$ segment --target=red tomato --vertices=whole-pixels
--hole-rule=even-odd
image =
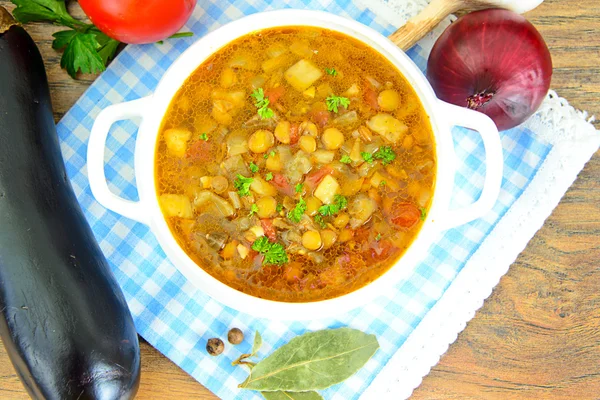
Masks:
[[[261,224],[267,238],[271,240],[273,242],[277,240],[277,237],[276,230],[271,219],[261,219]]]
[[[186,153],[186,157],[195,160],[203,161],[207,161],[212,160],[213,156],[212,151],[213,153],[213,147],[211,143],[207,141],[200,139],[191,145],[188,149]]]
[[[378,99],[378,95],[375,89],[371,83],[367,80],[365,78],[364,89],[364,99],[367,104],[372,108],[375,110],[379,110]]]
[[[292,145],[296,144],[299,140],[300,135],[299,132],[299,125],[297,124],[291,124],[290,129],[290,144]]]
[[[289,196],[293,196],[295,192],[295,190],[291,185],[288,180],[284,175],[279,173],[275,173],[274,175],[273,173],[273,180],[270,182],[283,194]]]
[[[311,113],[311,114],[313,121],[322,128],[326,126],[328,122],[330,117],[330,113],[327,111],[315,111]]]
[[[305,182],[309,187],[314,188],[315,188],[326,175],[332,175],[334,172],[333,168],[332,168],[328,166],[324,166],[319,169],[312,172],[306,177]]]
[[[196,0],[171,0],[167,2],[163,0],[79,0],[80,6],[96,27],[110,37],[125,43],[136,44],[152,43],[166,38],[177,32],[189,18],[196,4]]]
[[[390,212],[391,222],[400,227],[405,228],[411,228],[418,223],[421,218],[421,212],[414,204],[405,202],[394,206]]]
[[[269,103],[274,105],[285,92],[285,87],[283,86],[278,86],[278,87],[265,90],[264,95],[269,99]]]

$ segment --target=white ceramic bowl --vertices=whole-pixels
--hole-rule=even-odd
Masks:
[[[107,107],[98,115],[92,130],[88,146],[88,173],[91,189],[97,200],[108,209],[149,226],[170,260],[183,275],[199,289],[226,305],[257,317],[303,320],[336,315],[365,304],[377,296],[383,294],[403,278],[408,276],[424,256],[437,232],[460,225],[480,217],[491,209],[498,196],[501,182],[503,161],[500,138],[494,123],[483,114],[448,104],[437,99],[425,77],[413,62],[387,38],[360,23],[324,12],[296,10],[283,10],[255,14],[228,24],[200,39],[179,57],[163,76],[153,95],[133,101]],[[215,279],[192,261],[175,241],[160,210],[155,187],[155,147],[161,122],[172,99],[185,81],[206,58],[235,39],[257,30],[282,26],[310,26],[326,28],[346,34],[368,45],[390,60],[408,80],[418,95],[430,119],[436,141],[437,163],[436,182],[431,209],[421,230],[413,243],[397,263],[378,279],[364,287],[341,297],[323,301],[304,303],[290,303],[265,300],[235,290]],[[464,209],[449,210],[454,178],[456,161],[450,129],[453,125],[468,127],[481,133],[486,153],[486,175],[483,193],[477,201]],[[120,198],[109,190],[104,173],[104,149],[108,132],[113,122],[132,117],[142,117],[135,150],[135,174],[140,201],[134,202]]]

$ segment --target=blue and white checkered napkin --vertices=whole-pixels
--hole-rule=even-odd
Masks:
[[[110,212],[96,202],[90,190],[86,169],[87,142],[94,119],[100,110],[111,104],[136,99],[150,94],[170,64],[195,40],[224,23],[255,12],[282,7],[320,9],[355,19],[387,35],[395,30],[390,23],[392,12],[381,15],[386,6],[384,0],[370,2],[369,6],[377,12],[349,0],[292,0],[273,2],[258,0],[199,0],[198,7],[184,30],[193,30],[195,37],[168,41],[161,45],[128,46],[65,116],[57,126],[69,176],[88,220],[124,292],[140,335],[214,393],[224,399],[259,399],[258,393],[236,389],[248,374],[243,368],[231,366],[231,361],[248,350],[254,330],[260,331],[265,343],[259,355],[264,356],[306,330],[350,326],[377,335],[381,348],[362,370],[345,382],[321,392],[326,399],[358,399],[384,367],[393,380],[394,364],[386,366],[393,357],[416,329],[436,331],[435,324],[421,322],[434,307],[443,307],[455,280],[474,255],[510,210],[514,209],[556,145],[525,127],[502,133],[505,158],[505,169],[501,195],[494,209],[486,217],[439,236],[425,259],[407,280],[397,284],[396,290],[359,309],[334,319],[287,323],[254,318],[224,306],[196,290],[170,263],[147,227]],[[106,175],[114,192],[126,198],[137,199],[133,167],[134,145],[137,127],[135,121],[122,121],[114,126],[107,142]],[[456,177],[454,196],[456,205],[471,203],[479,196],[485,172],[483,147],[479,137],[468,130],[454,128],[454,139],[459,158],[465,160]],[[220,357],[209,357],[205,350],[206,340],[212,337],[225,337],[230,327],[240,327],[249,338],[243,345],[228,348]],[[408,53],[421,69],[426,67],[427,49],[417,46]],[[426,369],[402,390],[406,395],[418,384],[420,378],[445,350],[443,345]],[[542,222],[571,182],[568,177],[560,192],[549,200],[548,211],[540,217]],[[533,234],[535,230],[514,244],[518,254]],[[478,307],[455,300],[454,307]],[[545,124],[538,123],[534,129],[548,129]],[[399,390],[389,398],[401,398]],[[585,161],[593,154],[589,154],[578,157]],[[573,170],[575,174],[583,167],[582,163]],[[503,263],[506,269],[514,257]]]

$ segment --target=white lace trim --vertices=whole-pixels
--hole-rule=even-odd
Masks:
[[[585,165],[600,146],[600,134],[591,123],[594,119],[585,112],[575,110],[567,101],[551,91],[536,114],[522,125],[553,146],[533,180],[521,196],[499,222],[467,263],[441,298],[424,318],[363,394],[360,399],[375,400],[408,398],[443,355],[479,309],[511,265],[530,240],[541,227]],[[399,26],[429,2],[421,0],[358,0],[393,24]],[[429,51],[436,38],[453,18],[449,18],[419,44]]]

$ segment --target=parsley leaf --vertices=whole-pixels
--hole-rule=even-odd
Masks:
[[[282,244],[276,243],[271,243],[265,236],[261,236],[251,245],[252,249],[260,253],[264,256],[263,265],[269,264],[280,265],[288,262],[289,260],[288,256]]]
[[[343,155],[340,159],[340,162],[347,164],[348,164],[352,163],[352,159],[347,155]]]
[[[252,204],[251,207],[251,208],[250,212],[248,216],[251,217],[258,212],[258,206],[256,204]]]
[[[296,223],[299,223],[307,208],[306,201],[302,198],[300,198],[294,209],[289,212],[288,213],[288,218],[292,221]]]
[[[384,186],[388,183],[384,180],[383,180],[380,182],[380,186]]]
[[[280,203],[278,203],[276,207],[276,211],[279,212],[281,212],[283,209],[283,205]]]
[[[329,216],[334,215],[341,211],[342,209],[346,208],[348,203],[347,198],[341,195],[335,195],[333,204],[325,205],[319,207],[318,211],[321,215],[325,216]]]
[[[421,221],[425,221],[427,215],[427,211],[426,208],[422,207],[420,209],[421,213],[420,217]]]
[[[275,154],[276,154],[274,150],[272,150],[268,153],[267,153],[263,156],[265,160],[266,158],[267,160],[267,158],[275,156]]]
[[[61,60],[61,67],[66,69],[70,76],[75,78],[78,71],[85,73],[97,73],[105,70],[105,65],[103,60],[98,51],[101,46],[94,33],[83,33],[72,31],[57,32],[53,35],[58,43],[53,45],[54,49],[58,49],[56,46],[67,44]]]
[[[390,146],[383,146],[378,150],[374,153],[374,157],[381,160],[383,165],[386,165],[392,162],[396,159],[396,154]]]
[[[64,0],[11,0],[17,6],[13,11],[13,15],[18,22],[22,23],[47,21],[73,28],[77,26],[88,26],[88,25],[71,17],[68,12]]]
[[[336,68],[325,68],[325,72],[329,75],[333,76],[334,77],[338,75],[338,72],[334,69]]]
[[[314,221],[323,229],[327,227],[326,223],[325,222],[320,214],[316,214],[314,217]]]
[[[250,171],[254,173],[257,173],[259,171],[259,167],[253,162],[251,162],[249,166]]]
[[[206,132],[205,132],[203,133],[198,137],[202,140],[207,141],[208,141],[208,136]]]
[[[255,99],[255,105],[257,108],[257,112],[261,119],[266,119],[271,118],[275,115],[272,109],[268,107],[270,103],[269,99],[265,97],[264,92],[262,88],[257,88],[250,96]]]
[[[295,187],[295,192],[297,193],[301,193],[303,189],[304,184],[302,183],[298,183]]]
[[[344,97],[332,95],[331,95],[326,98],[327,109],[336,113],[338,112],[338,108],[339,106],[348,107],[350,103],[349,99]]]
[[[234,182],[234,187],[238,190],[238,194],[243,197],[243,196],[247,196],[250,195],[250,186],[253,181],[253,178],[247,178],[239,174],[237,174],[237,176]]]
[[[364,161],[368,163],[373,163],[374,161],[373,156],[371,153],[365,152],[361,152],[361,155]]]
[[[376,241],[380,241],[382,236],[381,233],[378,233],[375,239]]]
[[[268,172],[265,176],[265,180],[267,181],[271,181],[273,178],[273,174],[270,172]]]

